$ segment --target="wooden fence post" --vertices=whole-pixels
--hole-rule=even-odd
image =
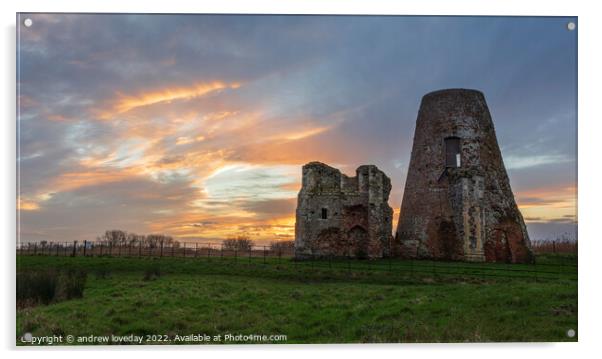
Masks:
[[[73,244],[73,252],[72,256],[75,257],[76,255],[76,249],[77,241],[74,241]]]

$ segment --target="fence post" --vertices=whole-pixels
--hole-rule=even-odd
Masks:
[[[207,258],[210,258],[211,256],[211,250],[212,248],[210,243],[209,242],[207,249]]]
[[[235,249],[235,262],[237,262],[237,255],[238,249]]]
[[[249,247],[248,250],[248,262],[250,265],[251,261],[252,251],[252,247]]]
[[[220,258],[223,259],[223,243],[221,246],[220,254]]]
[[[557,266],[559,271],[558,279],[561,279],[562,274],[564,271],[564,258],[562,255],[560,258],[560,266]]]
[[[186,257],[186,242],[184,242],[183,245],[183,257]]]
[[[171,248],[171,257],[175,257],[175,247],[173,242],[172,241]]]
[[[161,242],[160,249],[160,257],[163,257],[163,248],[164,244],[162,240]]]
[[[56,243],[56,256],[59,256],[59,251],[60,247],[59,244],[61,243]]]
[[[139,244],[139,257],[141,257],[142,247],[142,241],[140,241]]]
[[[109,243],[109,249],[108,253],[109,257],[112,257],[112,249],[113,245],[112,241],[110,242]]]
[[[87,244],[87,240],[84,240],[83,256],[85,257],[86,255]]]
[[[553,247],[553,252],[555,255],[556,251],[556,242],[555,239],[552,243]]]
[[[74,241],[73,244],[73,252],[72,256],[75,257],[76,255],[76,249],[77,241]]]
[[[266,246],[263,246],[263,263],[266,264],[266,257],[267,253],[266,250]]]
[[[347,264],[348,272],[350,273],[351,268],[350,263],[351,263],[350,260],[350,251],[348,248],[347,255]]]
[[[34,243],[34,255],[37,255],[37,243],[38,242]]]

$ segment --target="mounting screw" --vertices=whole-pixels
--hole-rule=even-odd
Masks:
[[[577,25],[573,22],[568,22],[567,27],[568,30],[571,31],[575,30],[576,26]]]
[[[569,329],[567,332],[567,336],[570,338],[576,337],[575,336],[576,333],[574,329]]]
[[[33,23],[32,19],[30,18],[26,18],[23,23],[25,27],[31,27]]]

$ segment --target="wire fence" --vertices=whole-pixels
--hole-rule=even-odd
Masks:
[[[577,240],[563,239],[558,240],[535,240],[531,241],[531,245],[533,252],[537,254],[554,253],[570,253],[577,254],[578,250],[578,244]]]
[[[361,260],[350,257],[317,257],[298,260],[294,259],[294,248],[274,246],[249,246],[245,248],[232,248],[216,243],[197,243],[175,242],[169,245],[150,245],[139,243],[112,243],[85,241],[83,242],[55,242],[25,243],[17,246],[17,254],[34,256],[99,257],[160,258],[164,257],[177,258],[192,258],[228,261],[228,263],[274,265],[289,266],[293,269],[313,269],[368,273],[382,272],[441,276],[490,278],[491,277],[532,279],[536,281],[543,280],[577,280],[577,265],[576,256],[556,255],[543,255],[531,264],[489,263],[483,262],[481,257],[464,257],[464,261],[445,261],[441,260],[386,258],[373,260]]]
[[[93,256],[160,257],[243,257],[290,258],[294,256],[294,248],[274,248],[270,246],[259,246],[255,245],[244,248],[233,248],[216,243],[204,243],[174,242],[170,244],[159,243],[155,245],[150,245],[142,243],[118,243],[86,241],[82,242],[47,242],[23,243],[17,247],[17,254],[30,255],[73,256]]]

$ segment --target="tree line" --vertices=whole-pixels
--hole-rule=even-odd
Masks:
[[[180,247],[180,242],[171,236],[163,234],[150,234],[146,235],[129,232],[122,230],[106,230],[103,234],[96,237],[96,241],[107,245],[118,246],[141,246],[151,248],[157,248],[162,246],[167,247]],[[244,235],[240,235],[227,238],[221,242],[224,250],[229,250],[248,251],[257,245],[249,236]],[[291,240],[287,241],[274,241],[270,243],[269,248],[273,251],[285,251],[294,249],[294,241]]]
[[[237,250],[242,252],[251,250],[257,244],[247,236],[241,235],[242,236],[231,237],[223,241],[222,244],[223,248],[227,250]],[[275,251],[279,251],[294,250],[294,241],[272,241],[269,246],[270,250]]]
[[[138,234],[121,230],[108,230],[96,238],[97,242],[109,245],[116,246],[122,245],[123,246],[137,246],[141,245],[150,248],[157,248],[161,246],[172,247],[179,247],[180,243],[171,236],[163,234],[147,234],[149,235]]]

